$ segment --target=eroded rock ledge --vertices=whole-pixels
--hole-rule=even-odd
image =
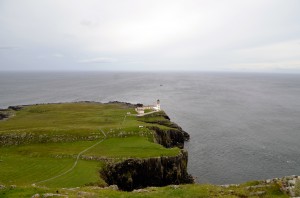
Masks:
[[[167,148],[175,147],[184,148],[184,142],[189,140],[190,138],[189,134],[183,130],[180,126],[175,123],[170,121],[170,119],[167,114],[163,111],[159,111],[161,112],[157,112],[154,114],[150,114],[139,118],[139,122],[140,121],[147,123],[156,124],[168,127],[168,128],[169,129],[156,126],[148,126],[147,128],[154,131],[155,133],[155,139],[156,143],[160,144]],[[157,119],[151,119],[151,117],[155,117]]]
[[[115,164],[111,163],[106,166],[100,173],[102,178],[110,185],[116,184],[121,190],[130,191],[136,189],[143,188],[149,186],[163,186],[173,184],[193,183],[193,177],[187,173],[187,167],[188,157],[187,152],[182,150],[179,155],[172,157],[161,157],[145,159],[129,159]]]
[[[156,143],[160,144],[167,148],[175,147],[184,148],[184,141],[186,141],[187,140],[185,135],[182,131],[175,129],[170,129],[164,130],[158,127],[154,126],[147,127],[155,132],[155,139]]]

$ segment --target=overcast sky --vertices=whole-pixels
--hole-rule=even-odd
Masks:
[[[144,71],[148,70],[221,71],[251,71],[300,72],[300,0],[136,0],[12,0],[0,0],[0,71],[11,70],[97,70],[128,71],[137,70]]]

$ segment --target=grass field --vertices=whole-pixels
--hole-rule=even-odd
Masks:
[[[50,104],[26,106],[20,111],[10,111],[14,116],[6,120],[0,121],[0,139],[8,144],[1,144],[0,151],[0,184],[7,185],[29,186],[34,183],[56,176],[70,169],[73,165],[78,154],[82,151],[101,141],[99,144],[82,154],[84,156],[90,156],[118,160],[128,158],[144,158],[162,156],[175,156],[181,150],[177,148],[167,149],[160,145],[152,142],[153,132],[145,127],[138,127],[142,125],[146,126],[151,124],[139,121],[134,115],[134,109],[121,104],[79,103],[65,103],[63,104]],[[103,165],[102,161],[80,159],[73,171],[49,181],[37,184],[40,186],[53,187],[73,187],[89,185],[106,185],[99,175],[99,171]],[[127,115],[127,111],[131,113],[131,116]],[[101,130],[105,133],[106,137],[102,134]]]
[[[73,189],[42,188],[25,187],[12,189],[8,188],[0,191],[0,197],[7,197],[11,198],[24,197],[30,197],[35,194],[43,195],[46,193],[54,193],[54,195],[57,191],[62,195],[66,195],[69,197],[86,197],[90,198],[103,197],[121,197],[125,198],[138,197],[144,197],[163,198],[167,197],[182,198],[190,197],[201,198],[213,197],[226,198],[255,197],[274,198],[288,198],[289,196],[281,192],[278,185],[274,184],[269,185],[269,186],[257,189],[247,189],[247,187],[254,185],[250,183],[246,183],[239,186],[233,186],[228,188],[224,188],[224,187],[205,184],[195,184],[174,186],[158,187],[152,187],[146,188],[139,192],[128,192],[120,191],[109,189],[104,189],[92,187],[84,187]],[[262,195],[259,196],[256,194],[262,191],[266,192]],[[255,182],[255,184],[259,184],[259,182]]]
[[[258,190],[266,193],[261,197],[288,197],[281,192],[278,185],[274,184],[267,187],[251,190],[245,187],[259,184],[259,182],[252,182],[237,186],[226,188],[218,186],[202,184],[185,185],[147,188],[140,192],[126,192],[101,188],[107,184],[101,179],[99,172],[104,165],[104,160],[117,161],[129,158],[144,158],[164,156],[176,156],[180,151],[179,147],[168,149],[153,142],[153,131],[149,130],[146,126],[157,126],[164,130],[175,126],[165,118],[163,113],[155,113],[145,117],[134,117],[134,109],[122,104],[78,103],[65,103],[63,104],[51,104],[27,106],[19,111],[7,110],[12,117],[0,122],[0,197],[31,197],[37,193],[42,196],[46,193],[58,193],[71,197],[194,197],[260,197],[255,194]],[[76,166],[72,169],[78,154],[87,148],[91,148],[83,153]],[[86,158],[94,157],[85,161]]]
[[[29,186],[40,181],[47,179],[62,173],[71,168],[75,160],[66,158],[59,159],[42,157],[25,157],[10,155],[2,158],[0,176],[1,174],[1,183],[6,185]],[[39,186],[56,187],[70,187],[83,186],[90,183],[95,183],[97,182],[103,184],[104,182],[98,175],[98,171],[101,167],[102,163],[97,161],[90,161],[80,160],[74,170],[69,173],[65,175],[50,181],[43,183],[38,184]]]
[[[70,134],[84,136],[98,132],[98,127],[107,128],[115,128],[120,126],[127,111],[133,111],[119,104],[105,104],[105,105],[97,103],[65,103],[63,104],[53,104],[41,105],[27,106],[20,111],[16,111],[14,117],[0,123],[0,133],[14,132],[15,133],[34,132],[42,134],[61,134],[66,135]],[[127,121],[125,127],[134,126],[138,123]],[[131,120],[135,120],[133,116]]]

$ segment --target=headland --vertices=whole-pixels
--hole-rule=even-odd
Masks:
[[[85,102],[27,105],[13,106],[0,111],[0,197],[48,197],[52,196],[71,197],[108,197],[112,196],[133,197],[246,197],[288,197],[287,193],[297,193],[297,176],[280,180],[253,181],[245,184],[216,186],[209,184],[194,184],[192,176],[187,172],[188,154],[184,149],[184,142],[189,140],[189,134],[175,123],[171,122],[169,117],[160,107],[159,101],[153,106],[145,106],[115,101],[106,103],[83,101]],[[281,189],[283,188],[287,189],[284,193]]]

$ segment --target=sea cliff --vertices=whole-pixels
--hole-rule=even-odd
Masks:
[[[156,124],[156,126],[148,126],[147,128],[154,131],[154,142],[162,145],[167,148],[176,147],[180,148],[181,152],[176,156],[166,156],[144,159],[128,159],[124,161],[116,163],[108,163],[105,168],[100,171],[100,174],[105,181],[110,185],[118,185],[119,188],[123,190],[130,191],[134,189],[144,188],[148,186],[164,186],[172,184],[181,184],[194,183],[194,179],[187,171],[188,155],[187,151],[183,150],[184,146],[184,141],[188,141],[190,136],[187,132],[183,131],[183,129],[175,123],[171,122],[169,116],[164,111],[160,111],[153,114],[145,115],[138,120],[147,123]]]
[[[136,189],[144,188],[148,186],[164,186],[172,184],[178,184],[193,183],[193,178],[187,172],[187,163],[188,157],[187,152],[182,150],[180,154],[174,157],[161,157],[145,159],[128,159],[124,161],[118,163],[112,164],[108,164],[106,168],[102,169],[100,173],[103,179],[110,185],[117,185],[122,190],[130,191]]]

